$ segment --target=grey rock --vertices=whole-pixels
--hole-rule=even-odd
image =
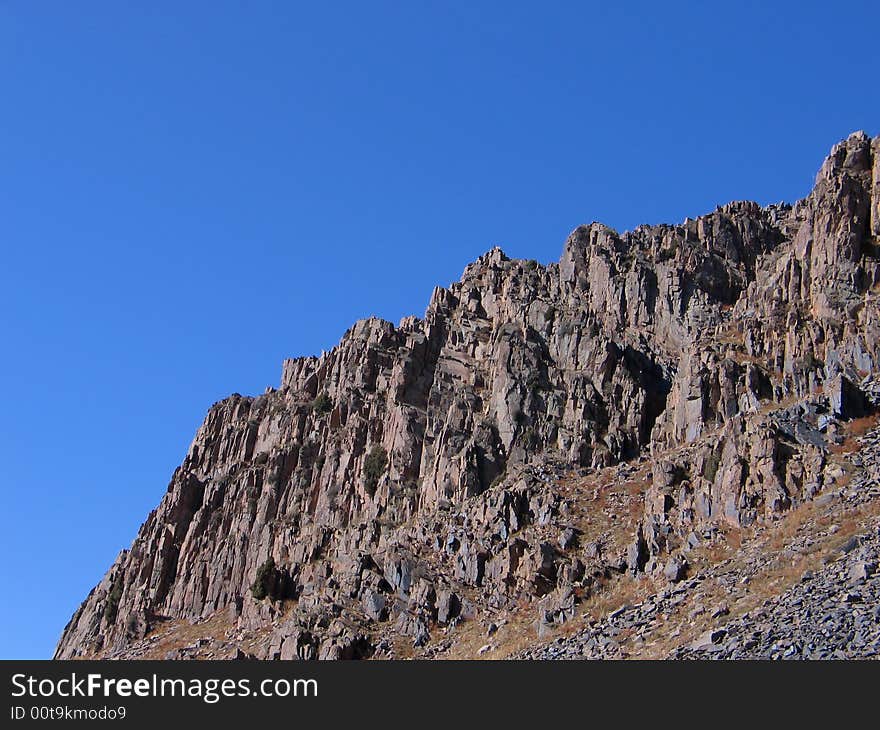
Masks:
[[[687,568],[687,563],[683,559],[676,557],[672,557],[666,563],[663,572],[667,580],[674,583],[682,580],[685,576]]]

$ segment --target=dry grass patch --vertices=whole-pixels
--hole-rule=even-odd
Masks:
[[[846,422],[843,429],[845,440],[840,444],[836,444],[831,449],[831,453],[840,455],[852,453],[860,450],[859,438],[878,425],[880,421],[880,413],[872,413],[872,414]]]
[[[225,640],[229,632],[233,630],[234,626],[225,611],[219,611],[206,619],[195,623],[180,619],[173,619],[162,623],[144,639],[151,642],[142,658],[147,659],[163,659],[168,652],[177,650],[191,645],[200,639],[211,639],[219,641]]]

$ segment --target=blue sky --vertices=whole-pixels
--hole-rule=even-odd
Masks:
[[[433,287],[457,280],[465,265],[495,244],[517,257],[556,260],[571,228],[598,219],[622,230],[647,222],[677,222],[733,199],[792,200],[805,195],[828,148],[856,128],[880,134],[880,97],[874,91],[880,4],[854,1],[836,12],[831,3],[551,3],[40,2],[0,0],[0,381],[4,386],[0,441],[0,658],[49,657],[65,622],[163,494],[208,406],[232,392],[254,394],[278,383],[282,358],[329,349],[355,319],[373,314],[392,320],[423,312]]]

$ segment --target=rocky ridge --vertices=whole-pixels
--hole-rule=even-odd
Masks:
[[[459,633],[525,606],[537,616],[537,637],[572,620],[581,604],[622,574],[678,582],[688,573],[687,551],[723,538],[724,531],[769,523],[824,494],[840,475],[832,452],[846,437],[846,421],[872,412],[880,342],[880,139],[857,133],[833,148],[810,195],[793,206],[732,203],[681,225],[644,226],[622,235],[596,222],[573,231],[557,265],[511,260],[496,248],[466,268],[460,282],[434,291],[424,319],[406,318],[397,326],[375,319],[358,322],[329,354],[285,361],[280,386],[254,398],[235,395],[212,407],[159,505],[71,619],[55,656],[146,656],[162,636],[211,622],[221,632],[194,648],[169,648],[169,656],[250,655],[265,658],[339,658],[449,654]]]

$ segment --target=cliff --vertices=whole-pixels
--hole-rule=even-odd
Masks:
[[[224,634],[211,644],[219,655],[285,658],[397,656],[406,650],[441,655],[458,628],[525,605],[538,611],[538,629],[570,620],[582,600],[601,591],[611,573],[669,577],[686,570],[688,541],[769,520],[815,498],[828,485],[829,455],[841,440],[845,422],[872,409],[880,345],[880,141],[857,132],[832,149],[809,196],[792,206],[735,202],[680,225],[643,226],[622,235],[596,222],[571,233],[556,265],[509,259],[497,247],[467,267],[459,283],[433,291],[424,319],[406,318],[397,326],[374,318],[357,322],[327,355],[285,360],[279,388],[255,397],[232,396],[212,406],[160,503],[70,620],[55,656],[137,656],[171,628],[214,622]],[[596,490],[608,483],[620,488],[599,500]]]

